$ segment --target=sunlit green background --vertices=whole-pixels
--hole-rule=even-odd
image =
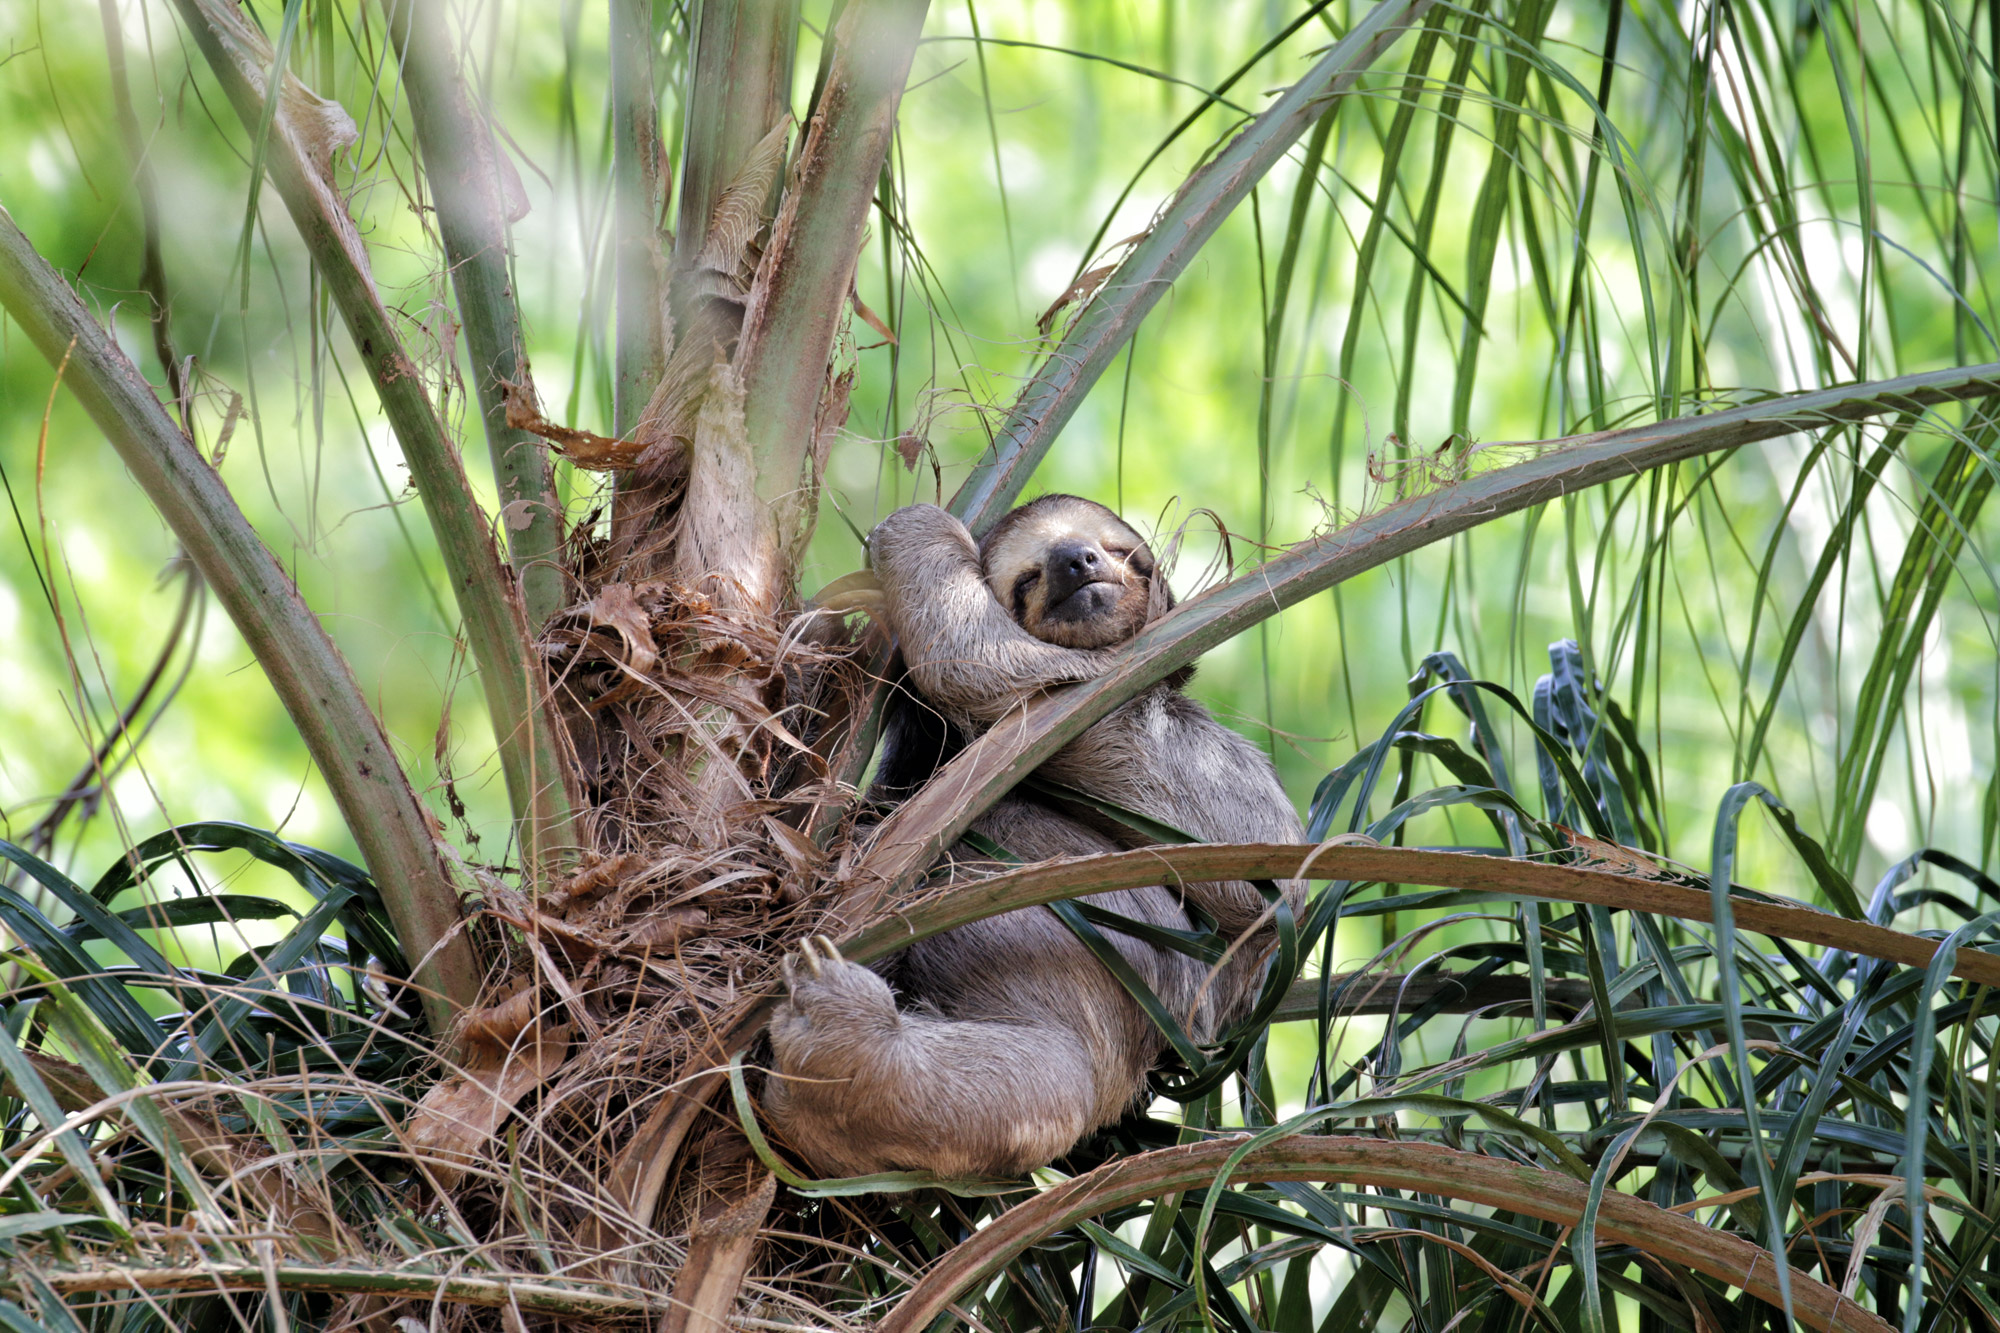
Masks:
[[[1549,22],[1571,67],[1530,78],[1475,374],[1456,409],[1468,251],[1507,67],[1489,38],[1434,176],[1438,103],[1422,104],[1368,280],[1355,279],[1409,39],[1340,113],[1318,181],[1298,214],[1299,149],[1205,249],[1069,427],[1030,489],[1073,489],[1163,530],[1190,523],[1175,581],[1185,595],[1213,576],[1219,526],[1238,565],[1389,498],[1409,458],[1696,411],[1699,391],[1785,390],[1992,358],[1995,192],[1990,178],[1948,189],[1962,123],[1994,133],[1953,70],[1904,59],[1903,42],[1946,10],[1897,7],[1818,17],[1701,47],[1655,6],[1625,16],[1610,107],[1615,133],[1592,176],[1594,121],[1576,92],[1601,78],[1602,6],[1560,5]],[[1301,806],[1323,773],[1389,724],[1418,658],[1441,647],[1526,700],[1556,638],[1576,637],[1646,738],[1666,799],[1671,851],[1704,865],[1716,803],[1731,781],[1753,776],[1781,793],[1815,834],[1858,824],[1860,878],[1928,843],[1984,864],[1991,849],[1996,712],[1992,515],[1980,517],[1908,686],[1886,714],[1895,731],[1874,789],[1836,782],[1890,579],[1944,440],[1919,440],[1890,468],[1809,627],[1754,772],[1739,757],[1805,577],[1827,542],[1869,436],[1837,444],[1800,482],[1809,441],[1795,438],[1478,529],[1290,611],[1205,659],[1194,690],[1272,750]],[[1191,168],[1347,22],[1340,4],[1286,38],[1141,171],[1172,128],[1299,12],[1279,3],[950,3],[936,5],[905,102],[889,187],[907,236],[874,222],[856,288],[900,342],[853,323],[854,409],[832,459],[804,592],[860,564],[854,533],[902,502],[950,495],[1043,346],[1035,321],[1083,268],[1114,261]],[[199,365],[198,429],[225,478],[345,650],[431,809],[496,863],[507,853],[489,733],[408,476],[281,207],[262,193],[243,287],[248,145],[163,5],[119,0],[137,115],[161,187],[176,344]],[[172,538],[46,364],[11,325],[0,325],[0,449],[9,505],[0,528],[0,834],[21,839],[78,771],[162,648],[178,599]],[[567,3],[472,8],[474,77],[505,130],[531,209],[514,234],[538,389],[553,418],[609,431],[608,131],[602,6]],[[138,287],[139,223],[113,115],[100,10],[83,2],[0,5],[0,201],[160,383]],[[337,850],[353,846],[284,714],[228,622],[211,612],[173,702],[118,761],[100,817],[66,825],[53,859],[86,876],[172,820],[234,818]],[[297,60],[302,77],[349,108],[362,140],[336,161],[383,288],[467,448],[467,472],[490,494],[484,447],[468,414],[449,300],[373,6],[307,1]],[[1760,830],[1742,877],[1774,891],[1810,892]],[[569,472],[573,521],[594,513],[604,483]],[[678,142],[677,37],[662,101],[670,154]],[[1410,240],[1422,235],[1436,278],[1411,301]],[[1743,139],[1684,131],[1698,97]],[[1295,270],[1275,345],[1270,317],[1287,248]],[[891,446],[912,431],[932,449],[910,473]],[[795,107],[804,108],[818,52],[801,49]],[[1436,820],[1423,838],[1466,842],[1480,830]],[[1583,246],[1573,224],[1587,183],[1598,199]],[[1440,700],[1430,725],[1460,733]],[[469,814],[451,819],[447,781]]]
[[[1303,141],[1189,267],[1071,424],[1030,487],[1093,495],[1163,536],[1187,525],[1175,578],[1182,595],[1358,512],[1523,454],[1497,446],[1694,413],[1712,402],[1999,358],[1992,39],[1968,30],[1975,5],[1632,5],[1619,12],[1614,64],[1607,5],[1553,5],[1542,65],[1511,62],[1506,28],[1536,23],[1540,4],[1435,11],[1475,40],[1439,49],[1426,83],[1403,83],[1407,36],[1342,106],[1310,178]],[[1662,790],[1668,852],[1705,868],[1719,799],[1746,777],[1776,790],[1864,888],[1891,863],[1930,845],[1990,868],[1996,829],[1995,515],[1979,510],[1932,618],[1875,670],[1886,605],[1950,440],[1936,432],[1908,441],[1842,542],[1841,513],[1884,428],[1758,445],[1475,529],[1295,608],[1205,658],[1193,690],[1271,751],[1302,809],[1321,776],[1391,724],[1419,659],[1443,649],[1527,701],[1555,640],[1574,638],[1641,735]],[[0,202],[160,385],[139,276],[142,232],[107,68],[107,22],[125,49],[141,137],[160,186],[175,345],[197,367],[196,438],[345,651],[427,805],[475,860],[508,860],[499,775],[440,565],[397,449],[283,209],[268,189],[252,205],[248,140],[161,0],[12,0],[0,5]],[[802,594],[860,564],[857,534],[900,503],[949,498],[1048,344],[1036,322],[1084,271],[1115,262],[1185,177],[1362,10],[1346,0],[1311,15],[1295,0],[937,0],[908,94],[855,290],[896,341],[857,319],[838,355],[857,369],[852,414],[832,454]],[[182,597],[174,540],[41,356],[0,319],[0,837],[28,840],[160,658]],[[601,3],[451,4],[531,209],[514,230],[516,274],[538,389],[552,419],[611,431],[606,17]],[[102,807],[62,826],[50,858],[86,883],[135,841],[179,820],[236,819],[353,856],[353,843],[282,709],[227,619],[208,610],[170,658],[131,746],[112,746]],[[469,412],[450,294],[377,5],[304,0],[294,68],[352,114],[361,138],[334,162],[387,300],[490,501],[485,445]],[[1738,880],[1812,900],[1809,877],[1753,812]],[[1830,545],[1840,556],[1806,620],[1755,761],[1749,743],[1813,568]],[[678,154],[685,14],[661,3],[666,152]],[[1299,1023],[1272,1029],[1281,1111],[1296,1109],[1316,1032]],[[1347,923],[1337,952],[1357,960],[1436,913]],[[1460,812],[1414,823],[1413,842],[1482,842],[1488,830]],[[1403,966],[1470,934],[1505,935],[1511,923],[1470,920],[1420,934]],[[606,483],[562,467],[572,522],[594,522]],[[1438,1058],[1460,1026],[1449,1020],[1414,1039],[1411,1060]],[[1403,95],[1419,98],[1396,169],[1384,168]],[[819,47],[801,46],[794,109],[806,107]],[[1517,778],[1533,787],[1526,730],[1507,722]],[[183,946],[212,967],[241,946],[212,938]],[[1904,930],[1957,923],[1923,907],[1896,920]],[[1380,1035],[1365,1019],[1334,1068]],[[1441,698],[1427,726],[1464,734]],[[829,0],[806,2],[812,33],[825,28]],[[248,7],[274,33],[278,4]]]

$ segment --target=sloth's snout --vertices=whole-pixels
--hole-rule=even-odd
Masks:
[[[1050,547],[1045,566],[1046,591],[1044,604],[1053,607],[1067,600],[1072,594],[1093,583],[1117,581],[1111,563],[1095,544],[1079,540],[1068,540]]]
[[[1087,581],[1095,576],[1102,562],[1101,552],[1092,544],[1074,541],[1061,544],[1053,549],[1050,559],[1051,564],[1058,565],[1071,576]]]

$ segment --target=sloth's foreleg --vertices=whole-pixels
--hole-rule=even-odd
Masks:
[[[1076,1143],[1094,1124],[1095,1076],[1089,1056],[1074,1031],[1054,1023],[950,1020],[933,1014],[899,1011],[887,982],[866,968],[848,962],[823,941],[817,951],[810,943],[785,964],[789,995],[769,1025],[775,1066],[762,1101],[770,1121],[818,1169],[845,1175],[922,1168],[944,1177],[1015,1176],[1049,1162]]]
[[[897,638],[912,678],[926,698],[950,713],[989,725],[1040,688],[1096,678],[1108,668],[1110,653],[1061,647],[1033,638],[997,601],[983,579],[977,546],[961,521],[933,505],[909,505],[883,518],[869,537],[870,558],[882,589],[886,617]]]

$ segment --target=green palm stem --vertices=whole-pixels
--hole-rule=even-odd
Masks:
[[[616,286],[613,403],[613,434],[629,438],[664,368],[666,348],[661,316],[664,310],[659,235],[662,210],[659,131],[651,0],[610,0],[610,46],[614,268]]]
[[[519,307],[510,270],[508,183],[516,178],[472,103],[459,68],[459,53],[439,7],[406,0],[381,0],[401,69],[463,327],[513,569],[531,632],[537,631],[564,605],[562,512],[545,446],[536,435],[508,426],[504,383],[526,383],[527,369]]]
[[[1894,412],[1909,413],[2000,392],[2000,363],[1986,363],[1775,397],[1759,403],[1637,427],[1548,441],[1539,456],[1406,499],[1286,550],[1257,569],[1182,604],[1127,644],[1107,674],[1028,705],[982,737],[947,768],[951,779],[932,783],[885,821],[854,878],[856,898],[902,892],[992,803],[1083,730],[1125,700],[1220,644],[1289,606],[1404,554],[1532,505],[1699,455]]]
[[[1305,75],[1185,181],[1151,228],[1085,306],[1011,408],[994,441],[952,501],[951,508],[976,533],[982,532],[1008,510],[1062,429],[1142,321],[1231,214],[1309,126],[1326,114],[1328,100],[1351,88],[1385,50],[1421,19],[1433,0],[1383,0],[1357,22]]]
[[[0,302],[61,374],[175,534],[252,651],[311,754],[366,861],[408,957],[419,962],[415,975],[434,1032],[446,1032],[454,1012],[476,1001],[482,973],[461,924],[457,893],[446,872],[428,820],[343,657],[274,554],[265,546],[216,473],[166,413],[145,378],[4,212],[0,209]]]
[[[819,98],[808,126],[745,318],[737,360],[745,385],[745,426],[755,470],[756,495],[788,556],[794,557],[810,533],[821,458],[820,406],[835,336],[845,322],[864,230],[896,124],[897,112],[927,10],[929,0],[850,0],[830,33],[831,53]]]
[[[540,694],[524,609],[510,573],[499,557],[489,522],[469,489],[461,460],[377,292],[357,232],[316,156],[339,146],[324,137],[324,126],[300,122],[288,96],[280,101],[263,157],[271,178],[341,314],[408,464],[447,569],[491,717],[513,817],[521,831],[524,861],[537,876],[552,859],[577,845],[568,764],[563,761],[559,726],[553,710]],[[265,120],[266,45],[254,28],[215,0],[176,0],[177,9],[247,130],[256,135]]]

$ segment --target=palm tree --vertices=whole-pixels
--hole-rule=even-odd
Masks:
[[[0,304],[45,360],[39,436],[71,393],[156,509],[280,700],[362,863],[220,819],[135,838],[94,884],[56,865],[57,832],[96,807],[154,715],[147,684],[9,858],[0,916],[15,941],[4,1064],[14,1325],[603,1321],[681,1329],[839,1324],[1275,1328],[1948,1328],[2000,1321],[1988,1273],[1995,1234],[1985,860],[1995,838],[1989,495],[2000,388],[1987,269],[2000,179],[2000,9],[1354,3],[1187,7],[1109,18],[1096,7],[624,0],[585,12],[318,1],[102,3],[101,107],[82,136],[122,195],[107,260],[6,187]],[[1203,1049],[1140,987],[1178,1052],[1157,1107],[1084,1144],[1037,1185],[893,1176],[814,1181],[759,1130],[750,1086],[783,952],[821,931],[862,962],[978,916],[1176,877],[1290,877],[1324,885],[1282,943],[1252,1020]],[[891,813],[864,809],[889,644],[806,595],[858,556],[859,508],[933,495],[980,532],[1041,476],[1145,503],[1227,497],[1221,575],[1131,642],[1109,675],[1039,701]],[[1323,752],[1305,847],[1192,846],[1111,807],[1159,847],[1011,871],[939,896],[924,876],[980,813],[1118,703],[1218,649],[1221,701],[1250,711],[1295,779]],[[477,844],[454,771],[450,692],[431,699],[437,756],[419,771],[273,543],[325,551],[314,470],[305,521],[248,512],[279,487],[228,442],[280,430],[263,337],[300,345],[299,421],[351,406],[357,428],[328,455],[344,486],[382,442],[409,468],[422,526],[380,485],[417,576],[346,590],[451,635],[486,707],[501,847]],[[186,220],[173,166],[248,184],[235,246]],[[292,899],[232,891],[197,864],[244,854],[297,883]],[[199,935],[264,917],[291,923],[226,959]],[[1958,837],[1965,859],[1880,832],[1911,817]],[[1764,809],[1783,849],[1737,846],[1750,808]],[[72,82],[50,76],[34,115],[64,125]],[[117,335],[145,328],[158,370],[149,381]],[[46,43],[19,59],[68,73],[83,57]],[[161,118],[148,128],[131,91],[146,64]],[[584,88],[603,91],[602,136],[583,126]],[[475,480],[460,450],[479,434],[492,472]],[[544,219],[574,210],[572,254]],[[1160,942],[1213,959],[1214,936]]]

